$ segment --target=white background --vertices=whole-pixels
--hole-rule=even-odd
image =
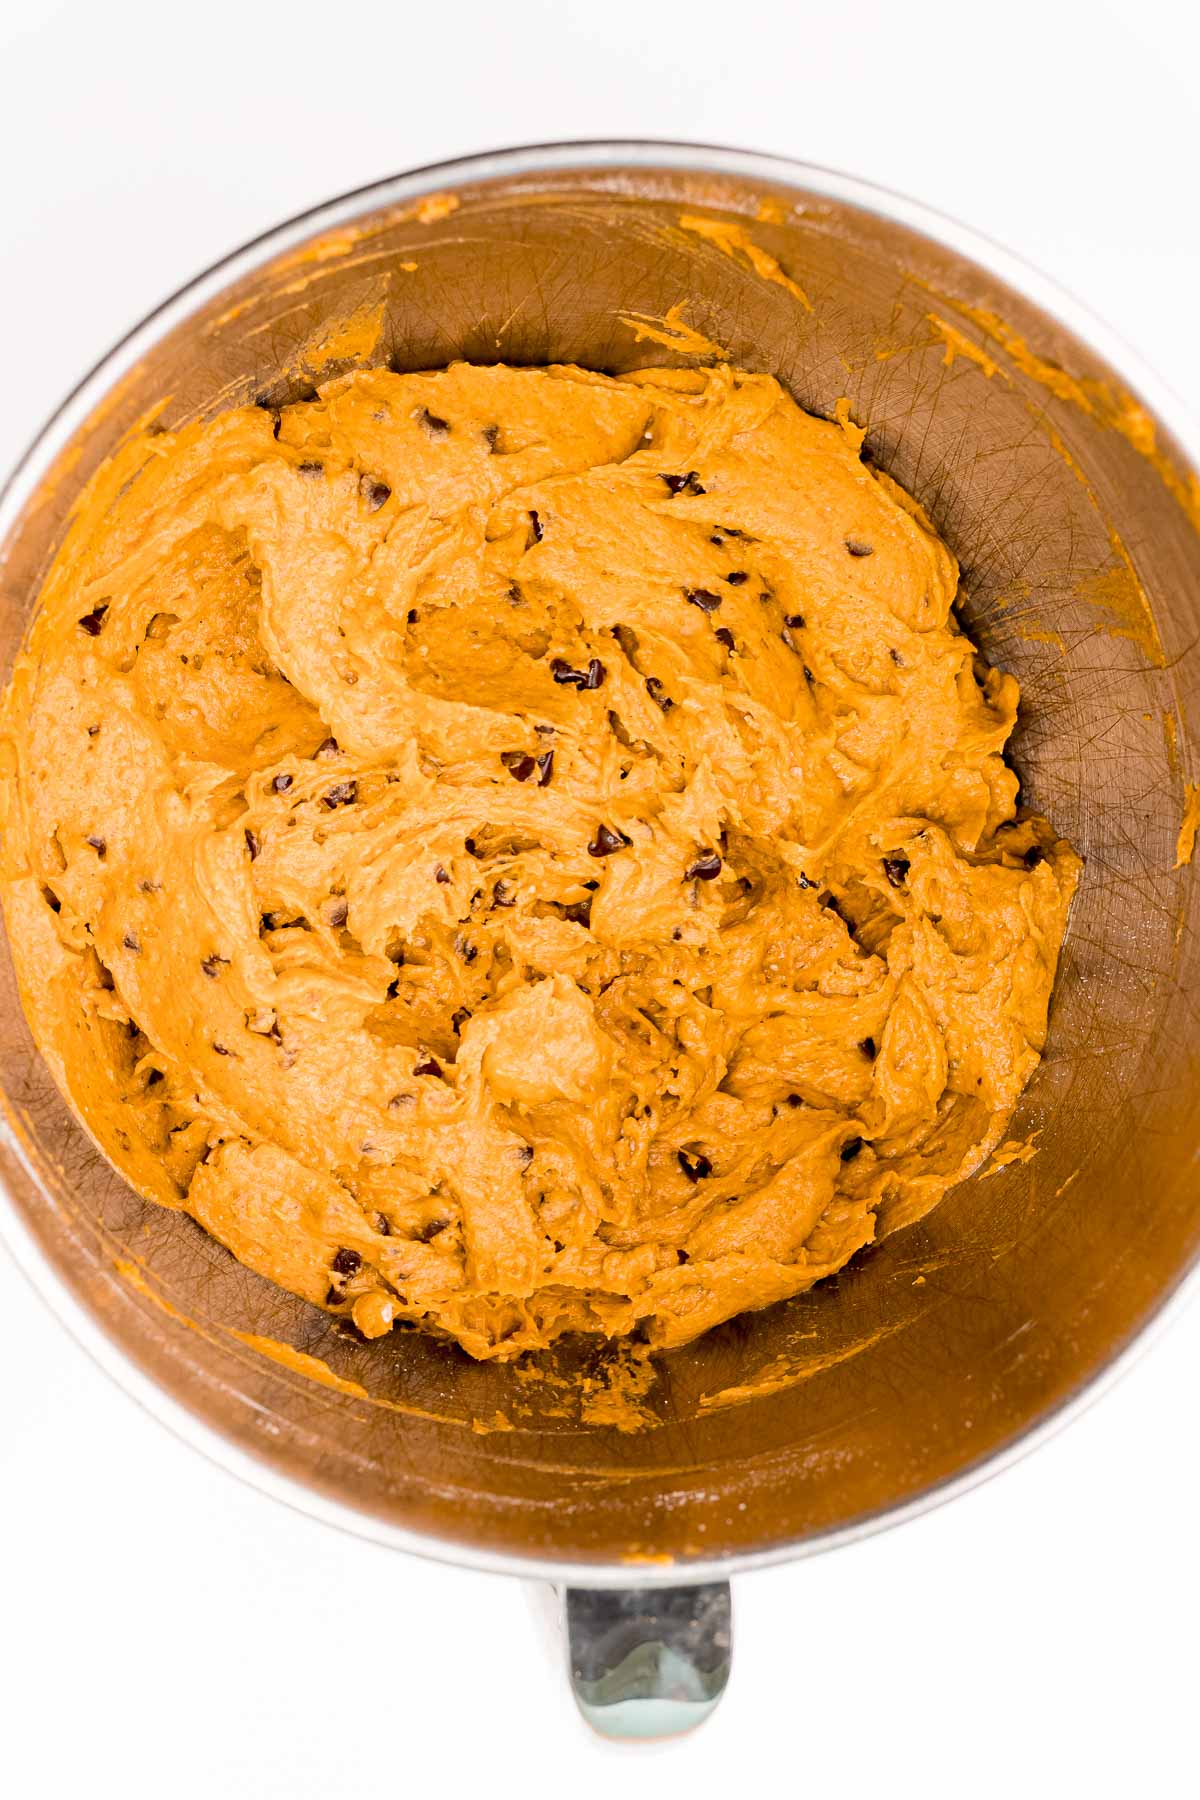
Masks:
[[[678,1784],[700,1800],[741,1790],[904,1800],[906,1796],[1195,1795],[1195,1615],[1198,1587],[1200,1309],[1193,1308],[1099,1407],[1020,1467],[952,1506],[862,1547],[739,1582],[736,1671],[725,1703],[696,1739],[630,1751],[601,1745],[576,1718],[533,1595],[518,1584],[400,1558],[321,1528],[242,1488],[177,1443],[107,1383],[0,1257],[6,1354],[0,1374],[1,1788],[14,1795],[327,1800],[349,1793],[644,1795]],[[1001,6],[789,0],[450,0],[434,5],[200,3],[12,5],[0,14],[0,343],[5,347],[0,463],[8,466],[45,414],[108,344],[166,292],[248,236],[316,200],[417,163],[524,139],[637,134],[729,142],[797,155],[881,180],[962,217],[1037,261],[1111,320],[1200,409],[1194,71],[1200,40],[1180,5],[1011,0]]]

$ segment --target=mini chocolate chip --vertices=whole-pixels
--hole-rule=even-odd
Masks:
[[[647,692],[651,698],[664,712],[671,709],[674,704],[673,700],[664,693],[661,681],[656,676],[648,676],[645,681],[645,685]]]
[[[229,960],[214,954],[202,960],[201,966],[204,974],[210,979],[217,979],[224,968],[229,966]]]
[[[806,663],[802,667],[802,672],[807,683],[813,684],[815,679],[811,669]]]
[[[323,740],[314,753],[314,757],[331,757],[340,754],[340,748],[335,737],[329,736]]]
[[[287,773],[276,775],[273,779],[272,784],[273,790],[277,793],[286,793],[293,784],[293,777]]]
[[[140,954],[141,948],[138,938],[132,933],[125,933],[123,940],[124,947],[135,954]]]
[[[803,889],[812,889],[818,885],[813,881],[802,871],[798,874],[798,885]]]
[[[875,1041],[872,1037],[868,1036],[859,1041],[858,1049],[869,1060],[874,1060],[877,1054],[877,1047]]]
[[[346,1277],[352,1276],[358,1272],[362,1265],[362,1255],[354,1249],[342,1247],[337,1250],[332,1260],[331,1267],[334,1273]]]
[[[521,751],[506,751],[501,754],[501,761],[512,777],[519,782],[526,782],[535,772],[537,765],[533,756]]]
[[[99,860],[103,861],[106,856],[107,845],[104,837],[94,834],[89,834],[85,840],[97,853]]]
[[[792,629],[799,629],[804,628],[806,622],[804,614],[796,613],[788,615],[785,619],[785,624]]]
[[[61,912],[61,901],[48,885],[44,885],[40,891],[43,899],[53,913],[57,914]]]
[[[536,511],[530,509],[529,516],[529,529],[527,539],[527,549],[542,541],[544,534],[544,528]]]
[[[415,608],[410,608],[406,616],[407,623],[411,625],[417,623],[419,619],[419,611]]]
[[[595,839],[587,845],[589,855],[598,858],[610,855],[628,846],[631,840],[622,834],[613,831],[606,825],[602,823],[597,828]]]
[[[428,1075],[435,1076],[441,1076],[443,1072],[441,1066],[434,1057],[426,1055],[414,1067],[413,1075],[422,1076]]]
[[[898,889],[904,886],[911,865],[909,860],[901,856],[882,858],[884,872],[889,883],[892,887]]]
[[[501,877],[494,883],[492,894],[492,906],[500,908],[507,908],[514,905],[512,884]]]
[[[713,849],[702,849],[697,858],[685,871],[685,880],[698,879],[708,881],[715,879],[720,873],[722,868],[722,858]]]
[[[93,738],[99,734],[101,729],[100,724],[92,724],[87,729],[87,735]]]
[[[727,573],[724,577],[724,579],[728,585],[737,586],[743,585],[749,578],[747,571],[735,570]]]
[[[252,861],[257,858],[261,850],[261,841],[255,832],[249,828],[245,828],[244,834],[246,846]]]
[[[427,408],[423,408],[418,411],[417,416],[418,421],[431,437],[439,438],[447,436],[451,430],[450,424],[445,419],[433,414]]]
[[[326,1307],[330,1307],[341,1304],[345,1297],[339,1289],[331,1285],[327,1290],[325,1297],[324,1304]]]
[[[1044,859],[1045,854],[1041,847],[1035,845],[1027,849],[1022,859],[1025,869],[1031,870],[1037,867]]]
[[[586,928],[590,928],[591,898],[584,901],[562,904],[562,913],[564,918],[581,925]]]
[[[516,1158],[520,1168],[527,1168],[532,1162],[534,1155],[533,1145],[523,1144],[516,1150]]]
[[[856,1136],[847,1140],[842,1146],[839,1153],[841,1161],[850,1162],[858,1156],[863,1147],[864,1141],[861,1136]]]
[[[378,1235],[387,1236],[391,1234],[390,1224],[386,1216],[377,1211],[371,1217],[372,1228]]]
[[[482,860],[484,854],[478,848],[476,841],[473,837],[468,837],[464,839],[464,847],[468,854],[478,859]]]
[[[452,1014],[451,1021],[452,1029],[457,1036],[461,1031],[461,1027],[472,1017],[471,1010],[465,1007],[460,1007]]]
[[[297,465],[296,473],[301,476],[312,479],[322,476],[324,472],[324,466],[322,462],[314,460],[303,462]]]
[[[345,898],[336,898],[328,914],[328,923],[331,928],[340,928],[345,925],[348,917],[348,903]]]
[[[719,608],[722,602],[720,596],[707,589],[701,588],[685,588],[683,592],[686,600],[695,605],[705,612],[710,614]]]
[[[79,626],[90,636],[98,636],[103,628],[106,616],[110,605],[106,602],[99,604],[92,612],[78,619]]]
[[[789,1107],[793,1109],[799,1109],[803,1104],[803,1098],[798,1094],[793,1092],[786,1095],[786,1102]]]
[[[735,650],[736,646],[733,633],[729,628],[721,627],[715,630],[714,636],[731,651]]]
[[[683,1172],[690,1182],[694,1183],[712,1174],[712,1162],[705,1156],[699,1153],[690,1156],[681,1149],[677,1153],[677,1160]]]
[[[355,803],[358,793],[356,780],[348,780],[336,784],[322,797],[322,805],[331,810],[341,806]]]
[[[386,483],[364,474],[359,481],[360,492],[370,512],[376,512],[385,504],[390,497],[392,490]]]
[[[554,752],[549,750],[536,758],[536,764],[538,772],[538,786],[544,788],[549,785],[553,775]]]
[[[691,470],[683,474],[662,473],[660,477],[667,486],[672,495],[677,495],[682,492],[698,496],[704,494],[706,490],[700,482],[697,471]]]
[[[435,867],[434,875],[435,881],[439,884],[448,884],[451,878],[447,870],[440,864]]]
[[[413,1240],[422,1243],[428,1243],[447,1229],[450,1221],[444,1218],[437,1218],[418,1228],[413,1234]]]
[[[848,537],[845,541],[845,548],[852,557],[861,558],[870,556],[874,553],[872,545],[858,538]]]
[[[896,648],[890,648],[889,655],[891,660],[895,666],[901,667],[905,666],[901,653]]]
[[[551,670],[554,681],[560,685],[573,685],[580,689],[595,690],[602,686],[606,673],[605,667],[599,659],[595,658],[590,659],[587,668],[583,670],[572,668],[563,658],[554,658],[551,663]]]
[[[223,1057],[229,1057],[232,1053],[229,1049],[220,1043],[214,1040],[212,1043],[212,1048],[215,1053]]]

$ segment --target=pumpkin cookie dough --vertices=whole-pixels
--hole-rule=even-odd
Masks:
[[[728,370],[647,370],[631,376],[459,365],[433,374],[356,373],[279,412],[251,407],[143,444],[132,468],[101,472],[65,541],[5,703],[4,901],[27,1011],[59,1084],[106,1154],[145,1195],[188,1212],[248,1267],[377,1336],[403,1318],[452,1336],[476,1357],[507,1357],[576,1329],[683,1343],[720,1320],[806,1289],[876,1238],[921,1216],[990,1153],[1038,1059],[1078,858],[1043,819],[1023,816],[1002,752],[1017,713],[1017,682],[984,666],[953,618],[957,565],[913,500],[860,458],[860,433],[804,414],[771,378]]]

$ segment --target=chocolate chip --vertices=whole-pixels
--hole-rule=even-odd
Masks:
[[[440,438],[447,436],[451,429],[449,422],[442,418],[433,414],[426,408],[421,408],[416,415],[418,422],[431,437]]]
[[[387,1236],[391,1235],[391,1228],[388,1219],[380,1212],[376,1211],[372,1216],[371,1221],[372,1228],[378,1235]]]
[[[798,884],[801,889],[812,889],[818,885],[813,881],[802,871],[798,874]]]
[[[788,615],[785,619],[785,625],[791,629],[803,629],[806,623],[804,614],[796,613]]]
[[[810,685],[813,684],[815,678],[811,669],[806,663],[802,667],[802,672],[805,679]]]
[[[848,537],[845,541],[845,548],[852,557],[861,558],[870,556],[874,553],[872,545],[858,538]]]
[[[449,883],[451,878],[447,870],[440,864],[435,867],[434,876],[436,883],[444,885]]]
[[[536,764],[538,772],[538,786],[544,788],[549,785],[553,775],[554,751],[548,751],[539,756],[536,760]]]
[[[356,802],[358,796],[357,783],[352,779],[335,784],[322,798],[322,804],[330,810]]]
[[[105,861],[107,846],[105,837],[94,834],[89,834],[84,841],[96,851],[99,860]]]
[[[695,605],[705,612],[710,614],[720,607],[722,602],[720,596],[707,589],[701,588],[685,588],[683,592],[686,600]]]
[[[793,1092],[786,1095],[786,1102],[789,1107],[793,1109],[799,1109],[803,1104],[803,1098],[798,1094]]]
[[[91,637],[98,636],[103,628],[106,616],[109,609],[108,603],[101,603],[92,612],[78,619],[79,626]]]
[[[1045,854],[1041,847],[1035,845],[1027,849],[1022,859],[1025,869],[1031,870],[1037,867],[1044,859]]]
[[[671,709],[674,704],[673,700],[664,693],[661,681],[656,676],[648,676],[645,681],[645,685],[647,692],[653,701],[665,712]]]
[[[598,858],[610,855],[628,846],[631,840],[622,834],[613,831],[602,822],[598,827],[595,838],[587,847],[589,855]]]
[[[253,830],[245,827],[244,834],[246,846],[252,861],[257,858],[261,850],[261,840]]]
[[[289,774],[279,774],[274,777],[272,783],[273,790],[277,793],[286,793],[293,784],[293,777]]]
[[[710,1160],[702,1154],[689,1155],[681,1149],[677,1153],[677,1160],[683,1172],[690,1182],[695,1183],[710,1176],[712,1172],[712,1165]]]
[[[909,860],[900,856],[882,858],[883,867],[887,880],[892,887],[898,889],[904,886],[911,866]]]
[[[484,853],[480,851],[474,837],[468,837],[464,839],[464,847],[467,853],[473,857],[482,860]]]
[[[437,1218],[418,1228],[413,1234],[413,1240],[422,1243],[428,1243],[447,1229],[450,1221],[444,1218]]]
[[[340,748],[335,737],[329,736],[323,740],[314,753],[314,757],[331,757],[340,754]]]
[[[685,880],[697,879],[711,881],[720,874],[722,867],[722,858],[713,849],[702,849],[697,858],[685,871]]]
[[[218,1055],[224,1057],[229,1057],[232,1053],[229,1049],[217,1041],[212,1041],[212,1049]]]
[[[364,474],[359,482],[360,492],[370,512],[377,512],[390,497],[392,490],[386,483]]]
[[[201,966],[204,974],[210,979],[217,979],[224,968],[229,966],[229,960],[214,954],[202,960]]]
[[[507,908],[515,905],[512,884],[501,877],[494,883],[492,894],[492,906],[500,908]]]
[[[726,583],[733,586],[739,586],[745,584],[749,578],[748,572],[740,570],[736,570],[728,573],[723,577]]]
[[[476,960],[478,953],[478,948],[462,935],[455,938],[455,951],[468,966]]]
[[[296,473],[304,478],[314,479],[322,476],[324,472],[324,466],[322,462],[313,460],[303,462],[297,465]]]
[[[334,1306],[342,1303],[344,1298],[343,1294],[335,1286],[330,1286],[327,1290],[324,1302],[324,1305],[328,1307]]]
[[[863,1147],[864,1141],[861,1136],[855,1136],[843,1143],[839,1153],[841,1161],[846,1162],[854,1160],[859,1154]]]
[[[877,1054],[877,1047],[875,1041],[872,1037],[868,1036],[859,1042],[858,1048],[863,1055],[869,1060],[874,1060]]]
[[[460,1034],[462,1026],[472,1017],[471,1010],[465,1007],[459,1007],[451,1016],[451,1027],[456,1035]]]
[[[348,903],[345,898],[336,898],[328,913],[328,923],[331,928],[337,929],[345,926],[348,916]]]
[[[736,646],[733,632],[728,628],[722,627],[715,630],[714,636],[731,651],[735,650]]]
[[[53,913],[57,914],[61,912],[61,901],[48,885],[44,885],[40,891],[43,899]]]
[[[521,751],[506,751],[501,754],[501,761],[512,777],[519,782],[524,782],[534,775],[537,765],[533,756]]]
[[[100,733],[101,727],[99,723],[87,726],[87,735],[92,739]]]
[[[428,1075],[435,1076],[441,1076],[443,1072],[441,1066],[434,1057],[426,1055],[414,1067],[413,1075],[422,1076]]]
[[[660,477],[667,486],[672,495],[677,495],[682,492],[699,496],[707,492],[700,482],[697,471],[691,470],[683,474],[662,473]]]
[[[332,1260],[331,1267],[334,1273],[346,1277],[352,1276],[360,1270],[363,1260],[361,1254],[354,1249],[342,1247],[337,1250]]]
[[[538,514],[535,510],[529,510],[529,527],[526,547],[530,548],[534,545],[541,542],[544,536],[544,529]]]
[[[564,918],[581,925],[586,928],[590,928],[591,898],[583,901],[563,904],[561,909]]]
[[[123,943],[125,948],[135,954],[140,954],[141,948],[140,943],[136,936],[132,933],[126,933],[123,939]]]

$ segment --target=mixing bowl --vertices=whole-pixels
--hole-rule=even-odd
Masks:
[[[163,305],[104,360],[43,431],[3,497],[0,627],[8,667],[83,484],[118,445],[246,401],[294,399],[360,362],[423,370],[453,361],[574,362],[607,372],[717,358],[778,375],[803,406],[830,416],[842,401],[866,431],[866,453],[920,499],[963,565],[961,617],[989,660],[1018,675],[1024,699],[1013,751],[1027,804],[1046,813],[1087,859],[1063,958],[1046,1053],[999,1156],[922,1222],[872,1248],[816,1290],[649,1361],[592,1340],[508,1365],[479,1363],[410,1329],[369,1345],[341,1335],[337,1321],[247,1272],[187,1217],[142,1201],[106,1163],[69,1112],[31,1041],[5,958],[0,1053],[4,1223],[17,1258],[99,1361],[178,1433],[273,1496],[394,1547],[565,1584],[576,1690],[611,1730],[672,1722],[629,1698],[671,1696],[698,1717],[720,1691],[728,1661],[728,1577],[737,1571],[834,1545],[954,1493],[1032,1442],[1117,1362],[1192,1269],[1200,1233],[1195,1007],[1200,941],[1185,819],[1200,698],[1200,486],[1188,463],[1200,441],[1165,387],[1075,302],[995,247],[908,201],[830,172],[747,153],[682,145],[610,143],[520,149],[415,172],[347,196],[261,237]]]

